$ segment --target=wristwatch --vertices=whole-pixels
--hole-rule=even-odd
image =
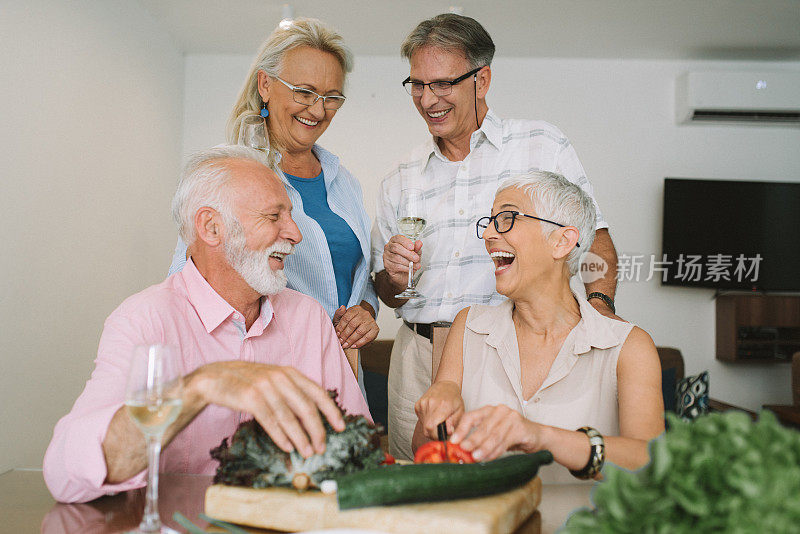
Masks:
[[[594,298],[598,298],[605,302],[610,309],[611,309],[612,313],[616,314],[614,302],[612,298],[605,294],[601,292],[596,291],[591,293],[587,296],[587,301]]]

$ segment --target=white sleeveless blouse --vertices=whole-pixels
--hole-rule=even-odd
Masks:
[[[622,345],[635,325],[604,317],[588,303],[583,295],[573,292],[580,309],[581,319],[568,335],[539,390],[529,399],[523,400],[518,342],[512,318],[513,302],[509,300],[497,306],[480,305],[471,307],[467,317],[463,345],[463,364],[462,395],[467,411],[490,405],[504,404],[524,415],[527,419],[546,425],[571,430],[586,426],[595,427],[602,435],[619,436],[617,385],[617,361]],[[578,481],[562,466],[554,464],[539,470],[544,483],[573,483]]]

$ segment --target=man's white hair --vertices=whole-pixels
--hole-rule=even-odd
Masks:
[[[578,242],[581,247],[574,247],[567,256],[566,261],[571,275],[577,274],[582,254],[589,250],[594,240],[596,223],[596,211],[593,200],[585,191],[559,174],[546,171],[533,171],[524,175],[511,177],[503,181],[498,188],[497,193],[510,188],[519,188],[529,196],[533,204],[536,216],[556,222],[563,225],[577,228],[579,235]],[[559,227],[542,221],[541,226],[543,234],[546,238]]]
[[[189,246],[196,240],[194,221],[195,215],[201,207],[210,207],[220,213],[227,228],[231,228],[236,219],[233,214],[229,183],[231,176],[226,160],[242,160],[258,162],[266,167],[263,154],[251,148],[237,145],[221,145],[196,153],[190,156],[184,168],[172,201],[172,213],[182,239]]]

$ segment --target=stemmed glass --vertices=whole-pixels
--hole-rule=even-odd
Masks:
[[[242,121],[238,143],[240,145],[247,146],[253,148],[262,152],[266,155],[268,155],[270,147],[269,141],[266,129],[265,118],[260,115],[246,115]]]
[[[417,188],[406,188],[401,191],[401,195],[400,202],[397,209],[397,224],[402,234],[413,241],[415,241],[425,228],[426,224],[424,205],[424,195],[422,190]],[[413,262],[409,262],[409,274],[407,286],[403,292],[394,297],[403,299],[422,297],[423,295],[416,290],[413,278]]]
[[[129,416],[146,437],[148,458],[148,473],[144,514],[136,533],[178,533],[162,524],[158,512],[158,477],[161,442],[165,429],[176,420],[182,408],[182,378],[177,350],[170,346],[160,345],[136,346],[133,351],[126,389],[125,403]]]

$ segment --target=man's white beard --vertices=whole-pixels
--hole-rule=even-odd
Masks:
[[[293,245],[289,242],[284,240],[276,241],[273,245],[262,251],[255,251],[247,248],[245,235],[240,224],[236,221],[229,230],[224,246],[227,259],[234,269],[254,291],[264,296],[277,294],[286,287],[287,279],[283,269],[274,271],[269,264],[269,258],[272,253],[279,252],[290,254],[293,250]]]

